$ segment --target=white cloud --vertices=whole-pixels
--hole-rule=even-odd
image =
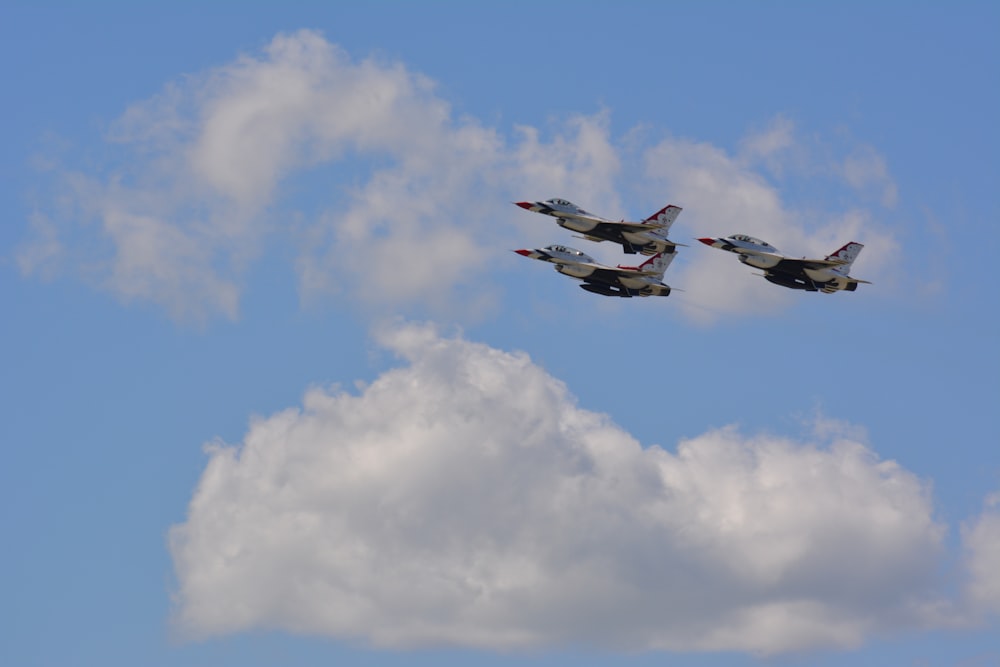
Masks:
[[[963,542],[966,552],[966,564],[969,577],[967,585],[967,597],[973,609],[981,613],[993,613],[1000,614],[1000,549],[1000,492],[987,499],[986,507],[979,517],[965,526],[963,530]]]
[[[619,650],[733,650],[772,653],[825,646],[854,647],[873,632],[916,622],[935,585],[943,528],[934,521],[926,485],[892,461],[881,461],[851,430],[821,423],[822,442],[797,442],[769,435],[746,436],[730,426],[678,443],[674,452],[641,444],[604,416],[579,408],[565,387],[525,356],[442,336],[430,327],[406,326],[385,330],[380,340],[406,361],[354,395],[338,389],[310,389],[302,407],[254,420],[241,446],[214,445],[185,522],[171,529],[170,542],[178,580],[176,622],[187,636],[201,637],[265,628],[364,640],[380,646],[449,645],[499,649],[587,644]]]
[[[878,194],[881,204],[888,209],[894,207],[897,201],[897,188],[894,181],[889,173],[885,158],[870,146],[861,146],[844,159],[842,172],[845,179],[854,189],[861,191],[874,191]]]
[[[646,151],[646,168],[651,178],[663,182],[665,191],[683,193],[685,229],[693,231],[693,236],[727,236],[733,233],[746,233],[785,246],[803,245],[803,233],[783,205],[778,191],[743,161],[710,144],[680,139],[668,139]],[[734,256],[705,248],[698,245],[687,252],[698,255],[697,261],[687,262],[672,278],[672,283],[685,289],[684,307],[690,317],[708,322],[723,313],[769,312],[788,304],[793,297],[789,291],[776,288],[762,279],[749,276],[751,270],[736,261]]]
[[[760,135],[751,135],[744,139],[741,152],[735,156],[711,144],[669,137],[645,153],[646,176],[662,190],[680,193],[685,210],[683,214],[684,230],[694,230],[693,237],[726,236],[735,233],[745,233],[769,241],[789,256],[824,257],[851,240],[863,242],[866,247],[851,274],[868,279],[883,275],[896,256],[897,247],[892,235],[872,224],[867,213],[858,209],[839,214],[818,214],[795,210],[783,202],[780,191],[759,172],[757,162],[764,159],[771,171],[780,171],[780,154],[794,146],[792,125],[780,118]],[[792,303],[797,293],[770,284],[752,274],[761,272],[739,263],[734,256],[698,245],[685,253],[698,254],[697,260],[683,263],[671,276],[671,283],[684,289],[683,307],[688,316],[697,321],[711,322],[723,314],[773,312]]]
[[[56,226],[47,215],[35,212],[30,219],[30,228],[33,238],[33,242],[21,248],[15,258],[19,268],[25,274],[37,273],[47,277],[52,277],[55,271],[54,267],[61,259],[65,251]]]
[[[35,214],[34,239],[21,248],[17,259],[24,272],[49,274],[66,264],[125,298],[156,302],[180,319],[202,319],[216,314],[237,317],[245,270],[267,248],[289,244],[300,250],[295,265],[305,299],[342,291],[375,310],[384,306],[444,309],[459,301],[467,314],[494,300],[494,287],[486,277],[507,248],[551,240],[555,225],[510,208],[510,200],[566,196],[613,217],[626,212],[616,185],[625,159],[632,163],[631,132],[620,142],[612,141],[608,112],[564,119],[545,139],[537,128],[521,125],[510,138],[472,118],[457,118],[429,79],[397,63],[354,59],[313,31],[278,34],[259,54],[241,56],[230,64],[180,79],[149,100],[133,104],[114,125],[109,139],[121,149],[108,172],[64,172],[55,211]],[[763,236],[791,252],[830,252],[852,236],[869,245],[858,267],[869,277],[894,252],[892,237],[874,230],[863,210],[806,221],[782,202],[780,193],[757,172],[760,166],[779,174],[786,159],[801,160],[791,122],[779,116],[762,131],[745,137],[735,157],[710,144],[670,139],[648,150],[642,173],[627,175],[640,190],[669,194],[687,209],[676,229],[714,235],[742,231]],[[732,258],[695,246],[667,281],[688,291],[677,296],[690,316],[705,321],[726,313],[766,312],[791,302],[792,294],[754,278]],[[850,157],[839,172],[856,188],[892,186],[884,160],[867,148]]]
[[[752,132],[742,139],[740,147],[740,156],[747,162],[762,161],[778,173],[783,172],[783,163],[778,157],[796,146],[794,124],[790,119],[779,115],[772,119],[767,128],[760,132]]]
[[[163,305],[179,318],[201,318],[219,312],[235,318],[244,270],[266,244],[297,242],[303,251],[296,264],[305,296],[346,288],[366,303],[447,303],[453,289],[464,285],[482,289],[475,279],[491,267],[520,224],[531,241],[540,226],[526,224],[509,202],[526,191],[583,190],[608,200],[617,163],[604,116],[573,118],[546,143],[535,128],[523,127],[512,142],[472,119],[456,119],[430,80],[399,65],[368,60],[357,62],[312,30],[278,35],[259,55],[242,55],[233,63],[169,84],[160,95],[131,106],[115,125],[110,138],[124,149],[120,163],[107,176],[65,173],[66,188],[76,205],[63,219],[66,235],[93,219],[110,248],[98,257],[85,257],[80,265],[101,265],[98,280],[126,298],[140,298]],[[312,211],[297,211],[281,198],[283,185],[320,168],[351,164],[351,180],[326,182]],[[50,228],[38,228],[35,240],[20,251],[24,271],[39,271],[59,259],[52,251],[59,239]],[[299,226],[288,225],[289,217],[304,220]]]
[[[454,287],[466,287],[478,292],[484,285],[477,279],[493,266],[502,249],[545,238],[555,226],[527,218],[509,203],[526,189],[550,191],[562,188],[608,194],[616,165],[605,119],[580,117],[568,121],[565,134],[557,134],[549,144],[541,143],[534,128],[520,128],[519,142],[508,144],[494,132],[470,122],[413,128],[413,132],[427,140],[427,144],[412,152],[399,153],[398,165],[376,172],[366,184],[353,191],[346,211],[331,212],[313,234],[319,234],[318,251],[307,253],[300,262],[305,283],[311,291],[328,291],[346,284],[366,302],[406,303],[416,301],[440,306],[447,302]]]

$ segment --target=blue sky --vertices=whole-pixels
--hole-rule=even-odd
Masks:
[[[1000,456],[1000,360],[991,233],[998,217],[999,11],[990,3],[512,3],[491,7],[447,3],[133,4],[8,2],[0,10],[5,100],[0,178],[0,368],[4,597],[0,659],[5,664],[293,665],[322,664],[822,664],[985,665],[1000,662]],[[567,242],[610,264],[625,260],[616,246],[586,242],[510,202],[562,196],[609,218],[641,219],[669,202],[684,208],[670,235],[686,246],[664,277],[677,290],[667,299],[605,300],[509,249]],[[763,238],[791,255],[825,255],[852,239],[866,244],[851,273],[874,284],[834,295],[796,293],[761,281],[745,265],[692,239],[742,232]]]

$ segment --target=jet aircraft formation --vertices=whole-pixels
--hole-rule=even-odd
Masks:
[[[680,207],[668,205],[641,222],[614,221],[591,213],[564,199],[552,199],[542,202],[515,202],[520,208],[554,217],[559,226],[579,233],[578,238],[598,242],[609,241],[620,244],[627,255],[639,253],[651,257],[638,266],[607,266],[596,262],[588,255],[576,249],[556,244],[540,249],[521,249],[513,251],[523,256],[551,263],[557,272],[582,281],[581,289],[607,296],[624,297],[668,296],[672,289],[662,281],[664,274],[676,255],[679,244],[667,238],[669,230],[681,211]],[[853,241],[822,259],[796,258],[783,255],[773,246],[759,239],[741,233],[724,238],[698,238],[705,245],[735,253],[741,262],[763,271],[762,276],[772,283],[793,289],[831,293],[842,290],[855,291],[859,283],[871,283],[849,276],[850,269],[864,245]]]
[[[598,294],[627,298],[635,296],[669,296],[671,288],[662,282],[665,271],[675,257],[677,244],[667,239],[667,233],[681,211],[679,207],[669,205],[641,222],[614,221],[592,214],[564,199],[551,199],[544,202],[516,202],[522,208],[554,217],[560,226],[581,234],[580,238],[597,242],[610,241],[622,245],[626,253],[647,255],[652,257],[637,267],[619,265],[615,267],[598,264],[588,255],[578,250],[561,245],[550,245],[543,249],[521,249],[514,251],[523,256],[552,263],[556,271],[582,281],[581,288]]]

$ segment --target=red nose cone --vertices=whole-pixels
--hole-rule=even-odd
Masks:
[[[515,202],[517,206],[518,206],[524,209],[529,210],[532,208],[533,204],[532,202]]]
[[[526,249],[519,249],[513,251],[518,254],[526,257],[531,255],[531,251]]]
[[[715,243],[716,239],[710,238],[700,238],[696,240],[698,240],[704,244],[711,246]]]

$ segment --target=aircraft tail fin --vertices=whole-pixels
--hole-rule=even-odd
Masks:
[[[655,275],[661,280],[665,272],[677,254],[675,248],[671,247],[665,252],[658,253],[641,264],[638,268],[641,272]]]
[[[655,224],[659,227],[654,233],[658,236],[666,238],[670,228],[682,210],[682,208],[672,205],[667,205],[641,222],[644,224]]]
[[[839,273],[847,275],[853,263],[863,248],[863,244],[855,242],[850,242],[825,258],[828,260],[840,262],[840,264],[835,270]]]

